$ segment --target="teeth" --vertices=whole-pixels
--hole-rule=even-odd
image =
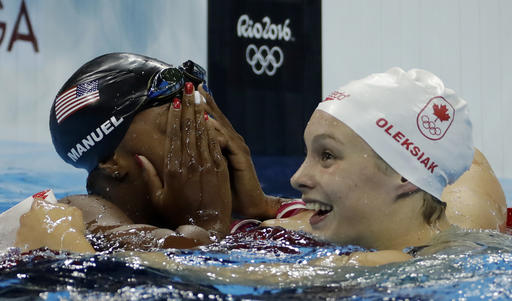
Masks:
[[[333,206],[316,202],[309,202],[306,204],[306,208],[311,210],[318,211],[320,210],[325,211],[331,211]]]

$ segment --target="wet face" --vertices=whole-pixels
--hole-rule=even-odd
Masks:
[[[145,223],[173,229],[182,225],[195,225],[222,236],[228,231],[231,214],[231,193],[229,183],[229,175],[225,158],[223,157],[213,130],[206,121],[203,105],[195,105],[193,93],[183,94],[181,104],[175,99],[175,105],[166,104],[139,112],[132,121],[128,130],[110,162],[120,171],[121,179],[113,190],[117,193],[108,199],[115,203],[137,223]]]
[[[346,125],[325,112],[316,110],[311,118],[305,131],[304,138],[307,151],[305,160],[291,180],[292,185],[302,193],[302,197],[310,209],[317,211],[309,220],[314,233],[324,238],[334,242],[346,244],[355,244],[372,248],[374,240],[390,229],[386,226],[394,223],[398,217],[400,202],[396,201],[398,174],[390,176],[377,169],[376,155],[364,140]]]
[[[143,177],[142,170],[135,158],[136,154],[145,156],[154,166],[160,178],[163,176],[163,165],[165,158],[165,150],[164,146],[166,134],[168,112],[170,108],[169,104],[147,109],[138,113],[134,118],[122,141],[117,148],[115,154],[115,167],[120,173],[122,177],[121,181],[115,181],[111,184],[109,189],[110,195],[109,199],[131,218],[135,223],[149,223],[155,225],[170,226],[163,220],[159,220],[158,214],[151,205],[147,181]]]
[[[168,118],[168,113],[170,109],[170,104],[163,105],[147,109],[140,112],[135,116],[125,136],[117,149],[117,153],[122,152],[128,153],[131,157],[128,161],[135,163],[134,158],[135,154],[142,155],[149,159],[153,164],[160,178],[162,178],[164,162],[166,160],[165,147]],[[134,165],[136,170],[140,170],[140,166]]]

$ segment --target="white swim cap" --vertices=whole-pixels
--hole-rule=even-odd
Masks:
[[[346,124],[362,138],[398,173],[423,190],[440,199],[445,186],[452,183],[470,167],[473,157],[472,127],[466,101],[457,96],[453,90],[444,87],[443,82],[435,75],[425,70],[413,69],[407,72],[395,67],[384,73],[374,74],[360,80],[353,81],[330,94],[317,108],[328,113]]]

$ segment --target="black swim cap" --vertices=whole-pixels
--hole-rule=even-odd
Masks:
[[[51,108],[49,124],[53,143],[58,154],[68,163],[76,167],[90,171],[96,167],[98,163],[109,158],[114,152],[126,133],[135,115],[141,110],[148,107],[168,103],[168,98],[175,96],[177,91],[181,92],[185,80],[192,81],[196,85],[205,79],[205,70],[189,61],[178,68],[153,58],[135,54],[125,53],[112,53],[95,58],[78,69],[63,86],[58,93]],[[198,67],[204,76],[190,76],[185,70],[195,71]]]

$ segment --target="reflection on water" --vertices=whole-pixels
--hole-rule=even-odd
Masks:
[[[261,300],[270,299],[284,300],[289,299],[317,300],[334,299],[424,299],[447,300],[463,298],[475,298],[487,300],[512,298],[512,240],[510,236],[497,233],[451,231],[437,242],[449,248],[431,255],[416,258],[408,262],[377,267],[320,267],[309,264],[313,259],[330,254],[340,254],[359,249],[355,247],[341,247],[318,242],[317,246],[305,236],[292,233],[290,238],[278,234],[269,239],[259,240],[253,248],[244,237],[234,238],[196,250],[165,250],[156,254],[134,253],[99,254],[92,256],[84,256],[40,250],[22,255],[13,248],[1,256],[0,285],[0,298],[16,298],[22,296],[35,296],[44,298],[93,299],[154,300],[158,299],[227,300],[244,298]]]
[[[314,241],[302,235],[262,232],[253,236],[229,237],[222,242],[196,250],[164,250],[156,254],[122,253],[84,256],[40,250],[25,255],[14,249],[0,253],[0,299],[23,300],[37,298],[51,300],[72,299],[99,300],[147,300],[170,299],[201,300],[224,300],[253,299],[262,300],[389,299],[432,299],[437,300],[468,299],[497,300],[512,298],[512,242],[509,235],[454,231],[439,238],[438,245],[445,247],[444,252],[432,247],[423,251],[437,253],[416,258],[408,262],[371,268],[311,266],[311,260],[331,254],[341,254],[359,249],[355,247],[342,247]],[[54,153],[52,146],[0,141],[0,200],[18,201],[47,188],[53,188],[58,197],[84,192],[85,173],[65,166]],[[292,160],[288,167],[277,169],[283,163],[278,159],[267,158],[257,161],[258,173],[268,194],[287,193],[289,175],[293,173],[296,164]],[[0,213],[13,203],[0,202]]]

